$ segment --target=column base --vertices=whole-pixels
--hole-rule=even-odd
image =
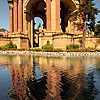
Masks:
[[[56,29],[56,32],[62,32],[62,29]]]
[[[28,34],[25,33],[24,35],[24,32],[19,32],[21,33],[17,32],[13,32],[12,34],[9,34],[9,37],[28,37]]]

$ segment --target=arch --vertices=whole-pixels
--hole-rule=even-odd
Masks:
[[[75,4],[80,3],[76,0],[61,0],[60,3],[61,12],[60,10],[61,25],[61,28],[64,33],[66,30],[67,25],[68,27],[68,21],[71,16],[71,13],[74,12],[68,9],[70,9],[75,10],[77,7],[77,5]]]
[[[66,9],[71,8],[69,9],[73,8],[76,8],[76,0],[61,0],[61,1],[64,5],[64,6]]]
[[[66,4],[71,7],[75,7],[78,2],[79,4],[79,0],[62,0],[60,1],[64,2],[65,6]],[[46,2],[46,0],[25,0],[25,1],[24,5],[26,9],[28,6],[32,6],[33,4],[37,2],[42,1]],[[73,4],[74,4],[74,5],[73,6]]]
[[[44,25],[43,28],[46,28],[46,19],[45,15],[38,12],[39,13],[34,14],[34,17],[40,17],[43,21]]]
[[[30,10],[34,3],[43,1],[46,2],[46,0],[26,0],[24,4],[24,7],[29,10]]]

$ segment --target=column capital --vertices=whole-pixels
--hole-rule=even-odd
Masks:
[[[14,9],[12,8],[14,7],[12,3],[10,6],[9,4],[9,9]]]
[[[7,0],[7,1],[9,4],[14,2],[12,1],[14,0]]]

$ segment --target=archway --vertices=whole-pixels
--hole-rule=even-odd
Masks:
[[[60,15],[61,24],[60,22],[61,25],[61,28],[64,33],[66,30],[67,25],[68,27],[68,21],[71,16],[70,15],[72,11],[69,9],[73,9],[73,11],[76,7],[75,2],[72,1],[74,0],[61,0],[60,3],[60,9],[61,7]]]
[[[31,48],[36,47],[40,46],[39,45],[39,38],[38,40],[39,37],[35,35],[38,34],[38,28],[37,28],[40,22],[43,28],[46,28],[46,11],[45,7],[46,9],[46,4],[44,0],[27,0],[26,5],[25,3],[26,10],[27,8],[27,12],[26,16],[29,16],[27,15],[32,16],[30,17],[31,23],[31,31],[30,40]],[[30,12],[30,15],[29,14]]]
[[[39,17],[34,17],[34,23],[35,21],[34,30],[34,47],[39,47],[39,27],[41,26],[43,30],[44,26],[44,21]]]

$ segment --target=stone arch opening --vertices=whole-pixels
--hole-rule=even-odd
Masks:
[[[44,22],[42,18],[40,17],[34,17],[35,24],[35,28],[33,29],[38,29],[40,25],[41,27],[42,25],[42,30],[43,28]]]
[[[38,21],[41,20],[42,21],[43,25],[42,24],[43,29],[46,28],[46,11],[45,7],[46,9],[46,4],[44,0],[27,0],[25,3],[26,12],[26,16],[29,16],[31,21],[31,33],[30,37],[31,41],[30,40],[31,46],[31,48],[36,47],[40,46],[39,45],[39,36],[37,36],[35,35],[39,33],[39,31],[36,27],[37,24],[41,23],[42,22],[38,22],[35,20],[38,19]],[[26,19],[29,20],[29,18]]]
[[[41,26],[43,30],[44,26],[44,22],[42,18],[40,17],[34,17],[34,24],[35,22],[34,29],[34,47],[39,47],[39,27]]]
[[[73,0],[61,0],[60,2],[60,6],[61,10],[60,11],[60,15],[61,23],[60,23],[62,31],[65,32],[66,31],[66,27],[68,27],[68,22],[71,16],[70,17],[71,11],[70,9],[73,9],[73,11],[76,7],[75,2],[74,4]]]

